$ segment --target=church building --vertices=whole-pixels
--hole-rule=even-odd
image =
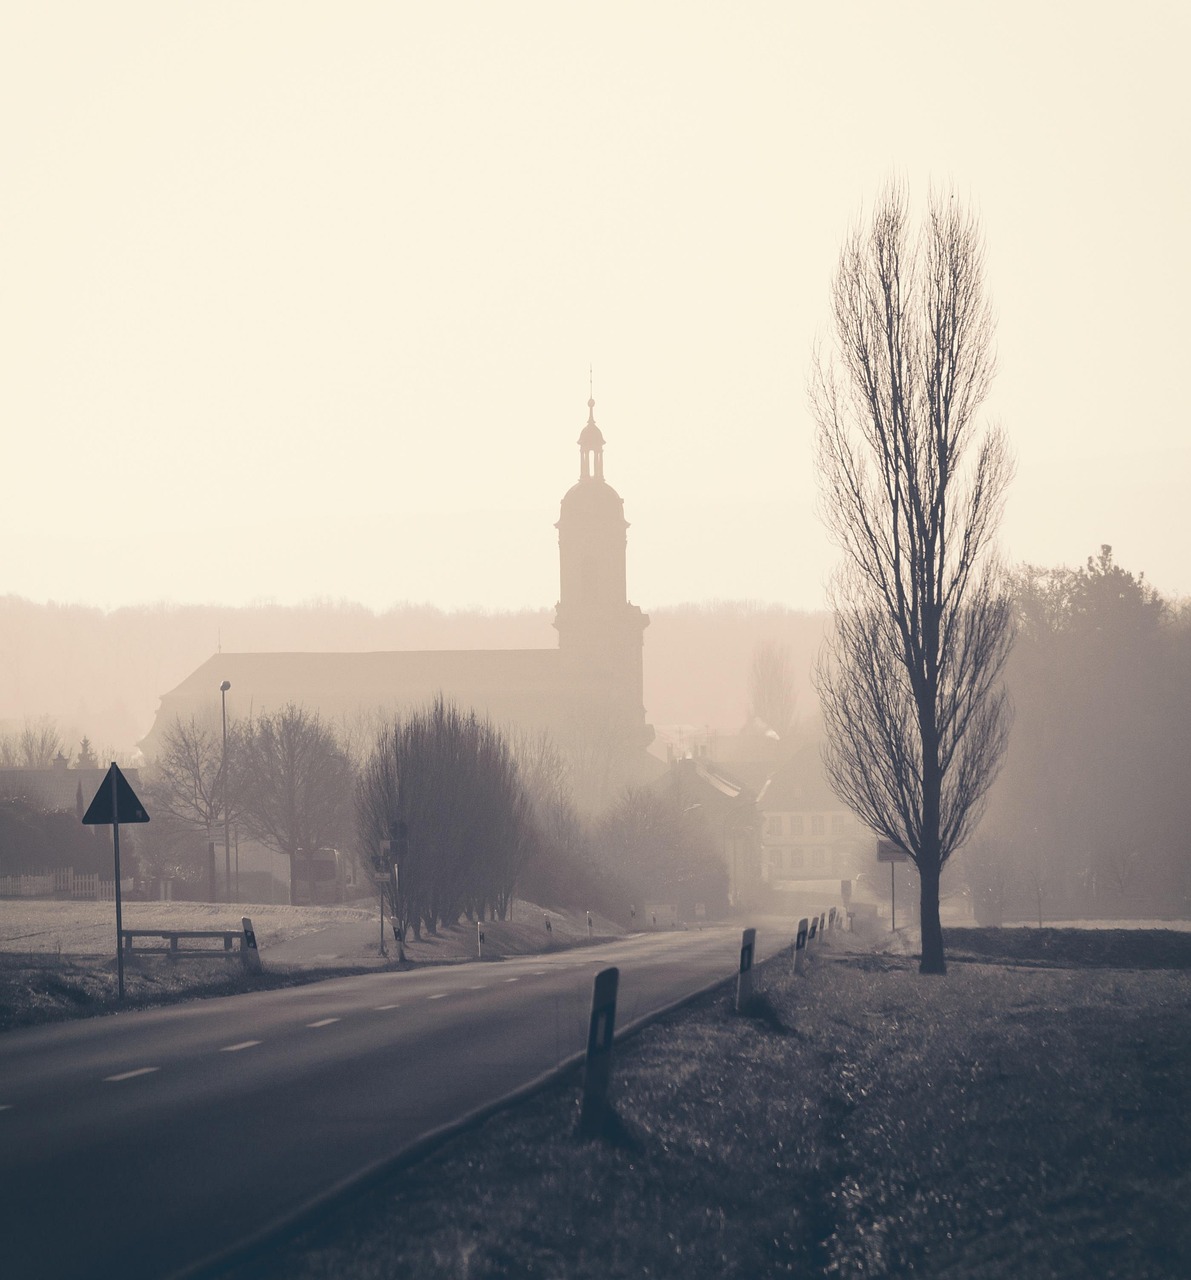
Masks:
[[[318,712],[326,722],[353,724],[377,714],[388,716],[424,706],[439,695],[502,726],[549,732],[562,746],[600,752],[616,761],[614,781],[637,780],[652,773],[645,750],[653,736],[643,704],[643,639],[649,618],[626,598],[627,528],[622,499],[604,478],[604,438],[594,419],[594,399],[588,399],[589,416],[579,438],[579,475],[563,497],[557,523],[561,584],[554,622],[558,635],[557,649],[358,652],[217,653],[162,698],[153,727],[141,746],[151,761],[165,731],[177,718],[207,720],[218,710],[220,683],[229,681],[228,714],[237,718],[276,711],[293,702]]]

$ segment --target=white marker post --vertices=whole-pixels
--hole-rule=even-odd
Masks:
[[[477,958],[482,960],[483,952],[483,946],[485,939],[485,934],[482,925],[482,920],[477,917],[476,925],[477,947]]]
[[[619,972],[618,968],[612,967],[599,972],[594,979],[588,1038],[585,1062],[579,1131],[582,1135],[591,1136],[598,1134],[605,1124],[610,1112],[607,1096],[611,1070],[611,1054],[614,1036],[616,1004]]]
[[[794,971],[796,975],[804,972],[805,968],[806,951],[808,935],[808,918],[802,918],[799,922],[795,941],[794,954]]]
[[[247,917],[242,917],[242,937],[240,951],[242,965],[247,972],[261,973],[262,967],[257,942],[251,919]]]
[[[735,1008],[739,1014],[753,997],[753,980],[752,971],[754,958],[756,931],[753,927],[743,930],[741,944]]]

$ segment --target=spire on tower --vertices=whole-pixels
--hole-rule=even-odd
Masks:
[[[591,480],[603,480],[603,464],[602,455],[604,439],[594,419],[594,397],[591,393],[591,374],[589,365],[589,398],[588,402],[589,414],[587,422],[580,435],[578,442],[580,450],[580,481]]]

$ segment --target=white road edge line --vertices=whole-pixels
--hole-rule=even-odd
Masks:
[[[222,1047],[220,1052],[234,1052],[254,1047],[262,1043],[260,1040],[248,1040],[246,1041]]]
[[[318,1028],[338,1022],[340,1019],[337,1017],[330,1017],[307,1024],[306,1024],[308,1028]]]
[[[150,1066],[108,1076],[104,1078],[105,1082],[118,1082],[156,1072],[160,1069],[154,1066]]]

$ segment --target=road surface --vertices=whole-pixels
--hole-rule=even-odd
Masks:
[[[620,967],[619,1026],[736,971],[740,929],[719,927],[698,931],[640,935],[608,944],[503,961],[355,976],[303,986],[9,1032],[0,1037],[0,1268],[7,1280],[101,1277],[134,1280],[169,1276],[233,1245],[369,1165],[392,1155],[433,1130],[525,1084],[584,1047],[593,974],[613,963]],[[759,959],[788,944],[791,935],[772,929],[758,932]]]

